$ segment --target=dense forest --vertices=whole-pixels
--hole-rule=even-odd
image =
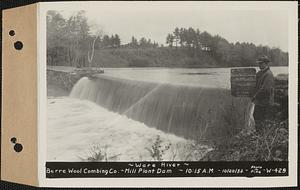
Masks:
[[[256,59],[262,55],[267,55],[271,60],[273,66],[284,66],[288,65],[288,53],[282,51],[278,48],[270,48],[270,47],[243,42],[231,43],[225,39],[218,35],[212,35],[206,31],[202,31],[191,27],[187,28],[176,28],[166,35],[166,45],[160,44],[151,39],[144,37],[138,39],[132,35],[131,41],[125,45],[118,34],[105,34],[102,30],[98,29],[92,32],[92,30],[84,11],[80,11],[65,19],[58,11],[48,11],[47,16],[47,65],[82,67],[92,66],[101,67],[196,67],[222,67],[251,66],[255,65]]]

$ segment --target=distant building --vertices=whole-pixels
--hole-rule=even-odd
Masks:
[[[204,51],[211,51],[210,47],[204,46],[206,47],[201,47],[201,50]]]

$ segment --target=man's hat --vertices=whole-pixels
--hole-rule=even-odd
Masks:
[[[267,56],[263,55],[263,56],[259,58],[256,62],[260,64],[261,63],[270,63],[271,62]]]

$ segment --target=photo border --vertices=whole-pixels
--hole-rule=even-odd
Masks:
[[[72,3],[72,8],[77,7],[88,9],[92,7],[94,3],[104,3],[102,2],[84,2],[84,7],[82,2],[56,2],[54,3],[39,3],[39,18],[44,20],[38,20],[39,26],[38,45],[39,49],[38,53],[39,57],[38,80],[39,93],[38,91],[39,131],[39,144],[38,148],[39,154],[39,178],[41,186],[56,187],[285,187],[297,185],[297,161],[298,157],[297,153],[298,139],[297,117],[298,85],[298,29],[297,25],[298,19],[297,6],[297,2],[184,2],[188,4],[195,3],[207,8],[212,7],[214,8],[222,6],[227,9],[233,8],[240,10],[288,10],[289,14],[289,38],[288,42],[289,48],[288,50],[289,54],[289,157],[289,176],[285,177],[274,177],[270,178],[260,177],[251,178],[239,177],[220,177],[216,178],[212,177],[207,177],[203,178],[199,177],[165,178],[117,178],[102,178],[92,179],[88,178],[82,179],[45,179],[46,146],[47,106],[46,75],[46,23],[45,19],[47,10],[56,9],[60,7],[63,9],[70,9],[70,3]],[[129,2],[116,2],[121,4],[131,3]],[[164,3],[162,2],[143,2],[146,3]],[[169,4],[171,2],[165,2]]]

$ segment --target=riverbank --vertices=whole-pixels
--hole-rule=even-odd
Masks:
[[[118,48],[96,49],[94,53],[94,57],[91,63],[81,63],[81,64],[59,59],[55,62],[48,61],[47,65],[57,65],[66,66],[70,65],[77,66],[107,67],[115,68],[134,67],[156,67],[179,68],[217,68],[240,67],[246,67],[257,66],[256,59],[261,56],[261,53],[253,54],[250,56],[240,55],[238,56],[231,51],[229,56],[228,54],[221,59],[217,52],[209,51],[199,51],[193,52],[188,48],[182,48],[159,47],[155,48]],[[271,66],[288,66],[287,53],[283,53],[282,56],[276,57],[273,56]],[[225,60],[224,57],[228,57]]]
[[[289,131],[288,126],[288,120],[279,121],[277,120],[271,120],[264,122],[263,130],[259,133],[254,130],[256,129],[246,129],[242,131],[238,134],[231,138],[224,141],[214,142],[212,144],[213,150],[204,156],[200,161],[288,161],[288,135]]]

